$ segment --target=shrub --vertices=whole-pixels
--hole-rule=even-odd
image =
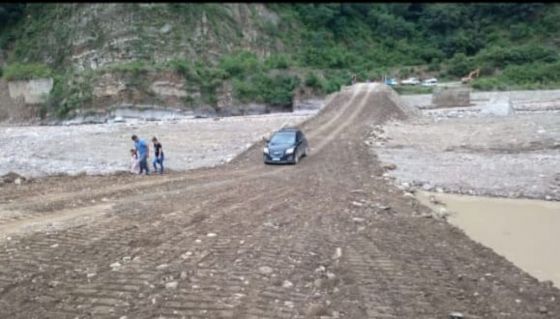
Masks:
[[[105,71],[113,72],[128,73],[134,76],[138,76],[147,73],[156,69],[156,66],[146,64],[143,60],[136,60],[131,62],[110,65],[105,68]]]
[[[300,80],[297,76],[284,75],[280,74],[273,77],[260,73],[246,79],[233,79],[233,85],[236,98],[244,102],[254,101],[261,102],[271,105],[278,106],[288,106],[292,104],[293,100],[294,90],[300,84]]]
[[[306,76],[306,77],[304,82],[305,86],[315,89],[322,89],[324,84],[322,82],[320,78],[313,72],[309,72]]]
[[[171,68],[171,69],[185,77],[185,78],[189,78],[192,74],[192,67],[190,63],[185,60],[179,59],[175,59],[167,62],[167,66]]]
[[[265,62],[265,66],[270,69],[285,69],[289,68],[290,64],[289,57],[283,54],[274,54],[269,57]]]
[[[243,102],[248,102],[253,101],[258,99],[259,95],[259,91],[257,87],[251,82],[246,80],[240,79],[233,79],[232,85],[233,83],[234,94],[236,98]]]
[[[475,65],[471,59],[466,57],[466,55],[462,53],[458,53],[453,56],[449,63],[448,73],[453,76],[461,77],[467,75],[473,69]]]
[[[300,84],[300,80],[298,77],[286,75],[277,75],[273,78],[267,78],[261,85],[263,101],[268,104],[276,106],[287,106],[291,105],[293,101],[294,89]]]
[[[87,78],[81,80],[74,78],[69,74],[64,75],[55,75],[53,88],[47,100],[46,107],[41,113],[43,117],[47,110],[53,111],[56,116],[60,118],[67,116],[72,110],[80,108],[91,102],[93,89],[91,85],[92,81],[91,74],[86,75]]]
[[[223,56],[219,64],[220,68],[226,72],[229,76],[234,77],[242,77],[248,74],[256,72],[260,67],[260,63],[255,54],[251,52],[246,51],[242,51],[231,55]]]
[[[433,61],[428,65],[428,69],[426,69],[430,72],[435,72],[440,71],[440,63],[435,61]]]
[[[36,78],[41,78],[50,77],[52,73],[51,69],[45,65],[41,64],[22,64],[16,63],[7,66],[3,73],[4,78],[9,81],[22,80],[28,80]]]
[[[351,84],[352,78],[350,73],[346,70],[341,70],[339,71],[330,71],[326,72],[323,90],[327,94],[335,92],[339,90],[343,85],[347,85]]]
[[[475,89],[483,91],[499,90],[503,90],[507,89],[507,85],[500,79],[496,77],[491,77],[489,78],[483,78],[475,79],[472,83],[472,87]]]
[[[555,63],[535,63],[516,66],[509,66],[505,68],[501,78],[506,81],[513,84],[520,84],[539,83],[543,84],[550,83],[560,83],[560,62]]]
[[[490,63],[493,67],[502,68],[511,65],[517,65],[538,62],[544,62],[549,63],[558,61],[558,55],[556,51],[537,44],[527,44],[522,46],[504,47],[494,47],[480,54],[480,56],[476,59],[482,62]]]

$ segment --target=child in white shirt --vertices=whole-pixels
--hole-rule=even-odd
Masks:
[[[139,161],[138,157],[137,152],[135,149],[131,149],[130,151],[131,155],[130,172],[134,174],[139,174],[140,172],[140,168]]]

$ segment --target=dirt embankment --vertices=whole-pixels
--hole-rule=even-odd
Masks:
[[[337,94],[316,118],[301,124],[310,141],[311,155],[296,166],[263,166],[260,144],[254,145],[227,165],[165,176],[133,177],[128,176],[49,178],[36,183],[0,188],[0,230],[4,248],[0,253],[0,317],[13,318],[160,318],[443,318],[456,310],[468,318],[555,318],[560,314],[559,291],[546,283],[539,282],[490,250],[470,240],[464,233],[442,221],[424,217],[425,208],[387,182],[382,169],[364,140],[370,131],[370,125],[407,116],[390,97],[390,88],[376,84],[357,84]]]

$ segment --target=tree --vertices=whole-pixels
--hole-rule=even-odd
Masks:
[[[13,24],[23,17],[25,10],[26,4],[22,3],[6,3],[4,4],[0,4],[0,32],[4,28]]]

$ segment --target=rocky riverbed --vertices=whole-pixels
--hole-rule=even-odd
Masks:
[[[394,164],[394,169],[388,173],[406,188],[412,187],[456,193],[509,197],[537,198],[551,200],[560,200],[560,133],[560,91],[523,91],[513,92],[473,93],[470,98],[475,102],[473,107],[437,109],[428,108],[429,96],[415,96],[403,97],[408,103],[421,108],[424,116],[405,122],[392,122],[374,128],[370,142],[381,161]]]
[[[2,154],[0,158],[0,176],[12,172],[28,177],[62,174],[76,175],[81,173],[92,174],[107,174],[127,170],[130,161],[129,150],[133,147],[130,135],[135,134],[148,141],[153,136],[157,136],[162,143],[166,158],[164,165],[173,170],[183,170],[216,165],[230,160],[258,140],[284,125],[294,125],[308,118],[317,112],[312,110],[289,113],[280,113],[261,115],[217,118],[189,119],[158,121],[132,121],[121,123],[63,126],[46,126],[0,127],[0,133],[3,137]]]

